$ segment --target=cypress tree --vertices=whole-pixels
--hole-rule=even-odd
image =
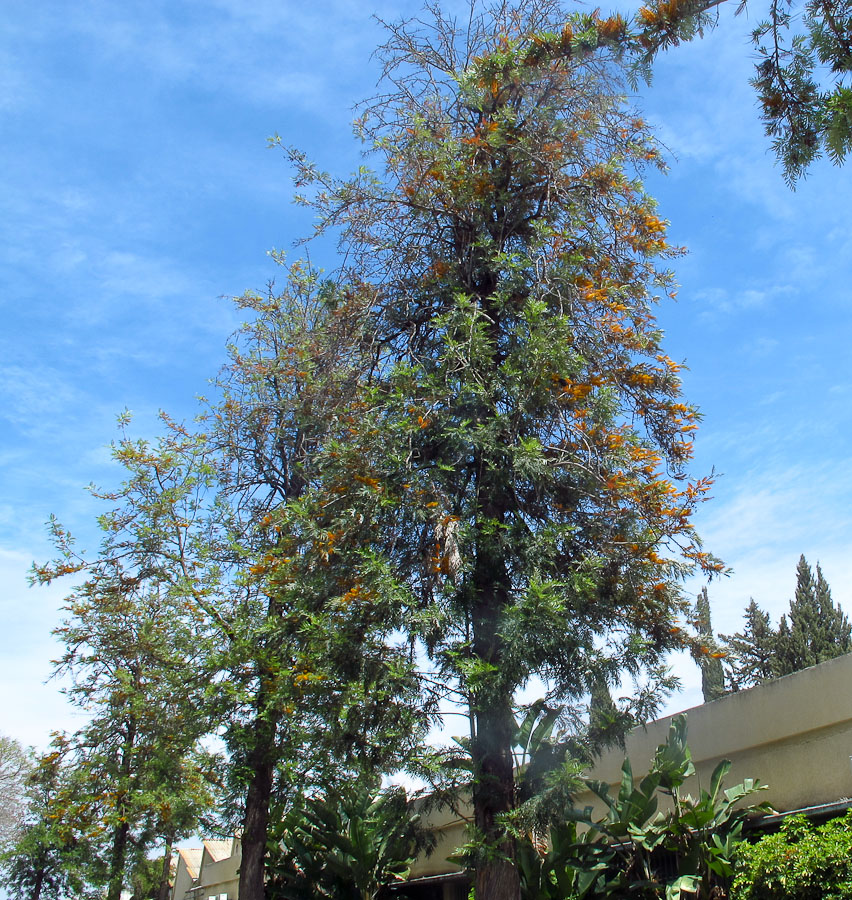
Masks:
[[[834,604],[829,587],[818,564],[816,577],[803,554],[797,564],[797,580],[795,594],[789,609],[789,627],[785,616],[782,620],[777,642],[777,657],[774,669],[776,675],[785,675],[820,663],[850,651],[852,645],[850,623],[840,607]]]
[[[818,663],[852,651],[852,626],[840,607],[833,602],[829,586],[823,575],[819,563],[817,563],[815,580],[814,584],[816,601],[819,612],[819,621],[821,628],[819,643],[815,643],[814,649]]]
[[[709,702],[719,698],[725,694],[725,681],[722,660],[722,655],[718,649],[712,627],[710,603],[707,588],[703,587],[697,598],[696,607],[696,624],[701,643],[698,649],[697,659],[702,675],[702,691],[704,702]]]
[[[745,613],[746,622],[743,632],[723,637],[729,657],[727,672],[732,691],[747,688],[769,679],[793,673],[852,651],[852,626],[841,608],[833,602],[829,586],[818,563],[815,575],[803,554],[798,561],[795,593],[787,613],[781,617],[777,631],[771,628],[769,616],[752,599]]]

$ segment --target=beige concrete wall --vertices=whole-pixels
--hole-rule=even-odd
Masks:
[[[219,900],[223,895],[227,895],[227,900],[237,900],[239,879],[237,872],[240,862],[240,858],[237,854],[226,859],[215,862],[206,860],[199,877],[198,884],[193,888],[192,897],[196,900],[206,900],[214,896]]]
[[[731,785],[751,776],[770,786],[760,796],[781,812],[852,797],[852,655],[848,655],[686,711],[688,724],[688,740],[698,774],[685,785],[687,792],[696,793],[700,784],[706,786],[713,768],[722,758],[730,759],[733,766],[725,784]],[[666,739],[672,717],[665,717],[629,734],[625,751],[637,776],[647,771],[657,746]],[[625,753],[615,749],[605,754],[591,772],[591,777],[616,785]]]
[[[461,867],[447,861],[447,857],[453,855],[454,851],[466,842],[466,821],[448,807],[440,807],[429,811],[424,817],[424,821],[433,832],[436,838],[435,850],[428,856],[420,855],[413,865],[409,877],[413,879],[433,875],[461,871]]]
[[[456,850],[466,842],[466,823],[462,820],[457,820],[450,825],[436,830],[436,847],[430,856],[420,856],[413,864],[409,875],[411,879],[440,874],[462,871],[462,867],[447,861],[447,857],[453,855]]]
[[[187,867],[186,862],[183,856],[179,854],[171,896],[173,900],[185,900],[194,885],[195,880],[195,876]]]
[[[755,797],[769,802],[780,812],[852,798],[852,654],[686,711],[688,724],[688,741],[696,768],[696,775],[684,784],[684,792],[695,794],[708,785],[712,771],[721,759],[730,759],[733,765],[724,785],[730,786],[750,777],[770,786]],[[614,750],[605,753],[588,776],[615,786],[620,783],[622,762],[627,754],[637,780],[647,772],[658,745],[666,740],[672,716],[668,716],[633,731],[626,740],[626,751]],[[422,876],[457,870],[443,860],[465,841],[464,822],[445,813],[428,815],[427,820],[439,830],[439,844],[431,858],[417,860],[411,875]],[[592,793],[577,796],[576,806],[592,805],[601,813],[603,805]]]

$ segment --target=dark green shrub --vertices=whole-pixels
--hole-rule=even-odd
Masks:
[[[389,897],[389,887],[404,881],[419,851],[433,847],[434,842],[421,826],[420,817],[403,788],[394,786],[380,791],[378,782],[356,780],[324,794],[300,798],[283,818],[271,826],[267,862],[266,896],[271,900],[378,900]]]
[[[737,856],[736,870],[732,893],[733,900],[839,900],[852,897],[852,812],[819,826],[812,825],[803,815],[793,816],[786,820],[778,833],[765,836],[752,844],[741,844]]]

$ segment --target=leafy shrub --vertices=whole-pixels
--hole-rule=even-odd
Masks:
[[[325,794],[300,798],[278,824],[273,824],[268,849],[266,895],[271,900],[376,900],[387,897],[389,887],[405,880],[417,853],[434,845],[431,836],[424,831],[419,816],[403,788],[380,789],[377,782],[357,780]]]
[[[604,818],[592,818],[593,807],[570,810],[567,821],[551,829],[549,847],[541,853],[529,842],[520,846],[518,859],[524,900],[602,900],[606,898],[665,898],[669,900],[706,900],[726,897],[724,888],[733,873],[733,859],[745,820],[751,813],[767,811],[768,805],[747,800],[765,787],[752,778],[725,790],[724,779],[731,767],[729,760],[720,761],[710,777],[709,790],[700,788],[696,798],[683,791],[683,785],[696,772],[687,742],[686,716],[674,716],[666,742],[658,747],[650,772],[641,780],[635,779],[629,759],[623,763],[621,783],[613,795],[606,783],[589,780],[587,784],[606,806]],[[674,863],[672,872],[659,871],[662,857],[667,857]]]
[[[844,817],[835,819],[820,826],[813,825],[802,815],[792,816],[785,821],[778,833],[767,835],[752,844],[741,843],[738,853],[732,895],[733,900],[845,900],[852,897],[852,809]]]

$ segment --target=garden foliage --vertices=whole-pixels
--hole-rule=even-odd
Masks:
[[[742,843],[738,850],[732,900],[844,900],[852,896],[852,811],[822,825],[814,825],[800,814],[786,819],[777,833],[765,836],[753,843]]]
[[[715,767],[708,785],[693,796],[683,791],[686,779],[696,774],[686,737],[686,717],[674,717],[666,742],[658,747],[649,772],[640,780],[635,779],[629,759],[623,763],[621,783],[614,795],[607,784],[590,780],[587,785],[604,803],[604,816],[596,815],[592,806],[572,810],[567,821],[553,828],[543,851],[528,841],[519,856],[525,900],[560,900],[611,897],[664,898],[671,900],[721,897],[733,874],[736,849],[746,817],[768,807],[747,800],[764,787],[752,778],[726,789],[723,782],[731,767],[726,759]]]

